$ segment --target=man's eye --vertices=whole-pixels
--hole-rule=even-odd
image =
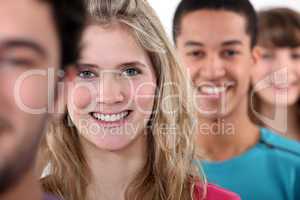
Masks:
[[[188,52],[187,55],[193,57],[204,57],[205,55],[205,53],[201,51],[190,51],[192,52]]]
[[[292,59],[300,59],[300,54],[298,53],[294,53],[291,55]]]
[[[139,70],[135,68],[131,67],[132,68],[126,68],[126,69],[122,71],[122,75],[127,76],[135,76],[141,73],[140,70]]]
[[[239,54],[239,52],[235,50],[226,50],[222,52],[222,55],[225,57],[233,57]]]
[[[90,71],[86,71],[88,70],[84,71],[80,71],[78,74],[79,77],[84,79],[88,79],[96,77],[95,73],[94,73]]]
[[[10,58],[8,59],[4,59],[0,60],[0,65],[4,66],[4,65],[8,66],[25,67],[30,67],[34,65],[34,61],[30,60],[31,59],[20,58],[16,59],[14,58]]]

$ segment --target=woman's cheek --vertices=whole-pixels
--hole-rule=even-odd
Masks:
[[[81,112],[85,109],[91,106],[93,102],[92,101],[92,94],[93,92],[90,87],[88,87],[84,85],[73,84],[70,88],[69,92],[69,96],[68,103],[70,108],[71,105],[72,110],[73,110],[77,112]]]
[[[152,113],[155,96],[156,86],[155,82],[149,81],[150,82],[145,82],[135,85],[135,103],[140,112],[142,112],[145,114]]]

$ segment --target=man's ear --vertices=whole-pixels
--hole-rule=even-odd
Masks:
[[[54,120],[60,120],[64,117],[66,112],[67,112],[68,90],[68,86],[72,80],[74,80],[76,76],[76,67],[73,65],[69,65],[71,66],[67,66],[64,70],[62,70],[57,74],[59,74],[58,81],[56,85],[56,92],[54,104],[54,108],[51,117]]]
[[[252,50],[252,56],[254,63],[255,66],[261,57],[261,48],[259,46],[255,46]]]
[[[255,75],[258,72],[256,71],[258,68],[258,62],[261,58],[262,49],[260,47],[256,46],[252,49],[252,53],[253,65],[251,68],[250,72],[251,78],[251,82],[253,81],[252,79]]]

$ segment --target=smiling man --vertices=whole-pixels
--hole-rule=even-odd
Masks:
[[[200,123],[198,131],[198,140],[199,148],[205,159],[202,163],[209,182],[215,183],[237,193],[244,199],[251,199],[260,200],[264,199],[281,200],[293,200],[300,199],[300,191],[298,190],[300,183],[300,145],[275,134],[266,129],[261,129],[251,121],[248,112],[248,94],[250,83],[250,70],[256,62],[256,43],[257,21],[254,9],[248,0],[182,0],[176,11],[173,23],[173,34],[178,53],[182,62],[188,68],[195,90],[195,99],[198,109]]]
[[[38,178],[34,176],[34,162],[38,145],[49,115],[46,110],[38,114],[26,111],[29,107],[31,111],[48,107],[48,90],[56,87],[56,83],[52,84],[48,79],[48,74],[49,70],[56,71],[76,62],[79,49],[78,45],[85,18],[83,2],[78,0],[1,0],[0,5],[0,23],[1,27],[0,34],[0,199],[3,200],[33,200],[44,199],[38,182]]]

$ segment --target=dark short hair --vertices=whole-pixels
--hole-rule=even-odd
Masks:
[[[176,45],[176,38],[180,35],[181,31],[181,22],[183,17],[187,14],[195,11],[202,10],[220,10],[231,11],[241,15],[246,18],[246,33],[250,36],[251,42],[251,47],[254,47],[256,43],[257,31],[257,16],[254,8],[251,3],[247,0],[181,0],[175,12],[173,20],[173,38]]]
[[[77,60],[79,56],[80,50],[80,41],[85,22],[86,18],[86,13],[84,4],[84,0],[41,0],[51,5],[52,13],[53,17],[60,42],[61,54],[61,60],[60,62],[61,68],[65,68],[67,65],[74,64]]]
[[[265,10],[258,12],[258,44],[265,47],[290,47],[292,48],[300,46],[300,13],[288,8],[274,8]]]

